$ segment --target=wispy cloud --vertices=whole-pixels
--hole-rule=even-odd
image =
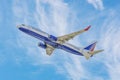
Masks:
[[[54,33],[60,35],[62,35],[68,32],[67,30],[69,30],[67,26],[68,24],[68,20],[67,22],[69,15],[70,11],[67,5],[61,0],[57,1],[59,0],[53,0],[49,1],[51,0],[41,1],[37,0],[36,5],[37,3],[36,10],[37,8],[37,12],[34,14],[37,15],[36,20],[38,22],[39,26],[43,26],[44,31],[46,28],[47,30],[45,31],[51,32],[49,33]],[[60,52],[56,52],[59,53],[59,54],[56,54],[59,56],[56,56],[56,57],[60,56],[59,57],[62,57],[62,59],[60,58],[60,63],[59,60],[53,63],[59,71],[59,67],[60,68],[63,70],[62,73],[63,74],[67,76],[67,77],[71,79],[78,80],[82,77],[83,77],[84,71],[84,70],[79,60],[79,59],[71,57],[71,55],[66,55],[65,57],[65,53],[63,58],[63,56],[64,55],[59,55],[60,54],[63,53],[62,51]],[[45,12],[44,8],[45,7],[40,5],[41,3],[45,4],[49,4],[50,9],[49,10],[49,14]],[[60,66],[59,66],[61,62],[61,64],[64,64]],[[52,59],[54,60],[57,58]],[[52,28],[51,29],[51,30],[48,29]],[[39,16],[41,17],[38,17]],[[60,71],[61,73],[61,70]]]
[[[89,3],[93,5],[94,7],[95,8],[101,10],[103,10],[104,9],[103,2],[102,0],[87,0],[88,2]]]
[[[14,13],[17,18],[16,24],[17,22],[17,24],[21,22],[23,23],[23,22],[27,24],[33,24],[30,22],[34,22],[36,23],[32,25],[37,25],[37,27],[51,34],[56,34],[56,36],[66,34],[64,33],[68,33],[69,27],[66,27],[70,24],[68,22],[69,14],[72,12],[69,10],[69,6],[62,1],[64,0],[36,0],[35,5],[36,6],[32,16],[32,19],[27,18],[30,17],[29,8],[27,3],[21,4],[21,2],[17,1],[17,2],[15,1],[13,8]],[[84,61],[80,61],[84,59],[75,55],[70,54],[65,54],[65,52],[61,51],[60,52],[56,51],[54,53],[51,57],[47,56],[45,50],[40,49],[35,45],[37,41],[35,40],[28,40],[32,37],[28,37],[27,35],[21,33],[17,33],[19,34],[17,41],[18,41],[18,46],[23,48],[24,47],[27,51],[27,56],[32,58],[33,62],[33,65],[47,64],[51,64],[55,67],[57,68],[58,72],[68,77],[68,80],[70,79],[75,80],[85,79],[88,80],[101,80],[105,79],[100,76],[101,77],[93,77],[93,74],[95,73],[90,72],[89,73],[83,64],[83,63],[90,64],[90,63]],[[101,34],[103,34],[99,37],[101,38],[100,43],[104,45],[101,46],[104,50],[105,48],[105,61],[102,61],[98,59],[98,61],[102,62],[108,67],[109,75],[110,75],[112,80],[114,80],[119,77],[119,73],[120,73],[118,69],[120,64],[119,61],[120,61],[119,57],[120,55],[118,52],[120,46],[119,41],[120,40],[119,35],[120,34],[118,28],[114,28],[114,26],[118,26],[119,24],[119,20],[115,19],[114,18],[114,22],[111,17],[110,19],[109,16],[104,23],[103,26],[104,26],[101,30]],[[97,9],[103,10],[104,8],[102,0],[88,0],[88,2],[94,6]],[[104,33],[104,28],[106,28],[106,30]],[[76,42],[78,41],[74,42],[74,43],[78,43],[80,41]],[[113,46],[111,49],[110,46]],[[93,22],[95,20],[94,18]],[[114,65],[111,64],[115,63],[114,64]],[[88,68],[90,66],[89,64]],[[97,62],[92,62],[95,63]]]
[[[36,10],[35,14],[36,20],[38,23],[40,27],[41,25],[40,29],[42,27],[44,29],[48,29],[45,31],[53,32],[51,33],[56,33],[58,35],[64,34],[64,31],[65,33],[67,29],[66,28],[67,24],[67,20],[68,14],[69,13],[68,8],[65,4],[60,1],[54,0],[47,0],[43,1],[37,0],[36,3]],[[57,31],[58,29],[60,32],[59,34]],[[45,8],[46,6],[45,5],[49,6],[46,8]],[[49,29],[50,27],[51,29],[51,30]],[[47,10],[49,11],[46,11]]]
[[[120,54],[119,50],[120,46],[119,40],[120,42],[119,34],[120,36],[120,27],[119,27],[120,25],[118,16],[115,12],[114,14],[114,10],[109,12],[109,13],[113,13],[109,15],[108,19],[103,23],[106,23],[102,26],[104,26],[103,29],[102,29],[103,31],[105,26],[107,28],[105,32],[102,33],[105,35],[102,35],[101,40],[102,42],[100,43],[104,44],[101,46],[105,49],[104,53],[105,55],[103,63],[104,61],[104,63],[107,67],[108,73],[109,71],[109,75],[111,79],[111,80],[115,80],[119,78],[120,78],[119,76],[120,74],[120,70],[118,70],[120,66]]]
[[[42,1],[40,0],[36,0],[35,5],[36,3],[36,6],[33,19],[36,21],[39,28],[49,33],[54,34],[52,33],[58,34],[55,36],[62,35],[68,32],[67,29],[68,22],[67,22],[69,15],[69,11],[70,11],[67,5],[61,0],[46,0]],[[34,65],[45,64],[51,64],[55,67],[57,68],[58,72],[62,70],[62,74],[63,74],[69,78],[76,80],[79,80],[84,74],[84,70],[81,64],[81,63],[78,58],[71,58],[71,55],[64,54],[64,58],[62,52],[63,51],[54,53],[54,54],[58,53],[58,56],[57,55],[53,55],[50,57],[46,56],[45,51],[41,50],[37,48],[34,46],[29,46],[36,44],[34,43],[35,41],[33,40],[28,42],[29,37],[20,33],[19,35],[18,44],[20,46],[26,48],[29,56],[34,58],[35,62],[33,63]],[[16,16],[20,19],[23,16],[29,16],[26,14],[30,13],[28,11],[27,4],[26,4],[25,3],[18,6],[19,5],[14,5],[15,8],[13,8],[14,11]],[[24,18],[24,23],[29,23],[29,20],[28,20]],[[60,58],[56,60],[56,57],[61,57]],[[47,9],[45,5],[49,6],[47,7]],[[23,6],[26,8],[21,7]],[[24,45],[25,43],[26,45],[26,46]],[[26,6],[24,6],[25,4]],[[40,52],[38,51],[40,50]],[[24,14],[21,14],[22,13]],[[20,21],[21,23],[21,20]],[[39,60],[40,59],[42,60]],[[61,64],[63,65],[60,65]],[[62,69],[59,69],[60,68]]]

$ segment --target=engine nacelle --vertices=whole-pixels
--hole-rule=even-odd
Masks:
[[[57,37],[56,37],[52,35],[50,35],[49,38],[54,41],[57,41]]]
[[[47,46],[45,44],[41,43],[39,43],[38,46],[42,48],[46,49]]]

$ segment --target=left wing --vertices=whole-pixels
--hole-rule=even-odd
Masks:
[[[46,53],[46,54],[51,55],[53,52],[55,48],[47,44]]]
[[[69,40],[82,33],[86,31],[88,31],[88,29],[92,26],[88,26],[88,27],[82,30],[75,32],[73,32],[73,33],[62,36],[58,37],[58,41],[57,42],[62,44]]]

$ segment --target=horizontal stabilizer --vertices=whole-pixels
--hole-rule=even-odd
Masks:
[[[94,55],[100,52],[105,51],[103,49],[101,50],[96,50],[89,53],[92,55]]]
[[[95,50],[97,51],[92,51],[88,53],[85,53],[83,54],[87,60],[94,55],[100,52],[105,51],[103,50]]]

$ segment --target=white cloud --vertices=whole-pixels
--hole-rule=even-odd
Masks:
[[[59,74],[60,72],[63,76],[63,74],[69,78],[75,80],[79,80],[83,77],[84,77],[85,72],[83,67],[82,66],[80,60],[79,62],[79,57],[77,58],[72,56],[68,54],[61,54],[64,51],[58,52],[58,51],[54,52],[54,54],[50,57],[45,54],[46,53],[45,50],[40,49],[36,47],[35,43],[37,44],[35,40],[28,40],[31,38],[27,36],[27,35],[19,33],[18,40],[17,39],[19,47],[23,47],[26,48],[28,56],[34,58],[31,60],[34,60],[33,63],[34,61],[33,65],[47,64],[51,64],[55,66],[53,67],[56,67],[58,71]],[[46,0],[40,1],[42,0],[36,0],[36,11],[35,9],[33,20],[35,20],[40,29],[41,29],[49,33],[54,34],[58,34],[55,36],[62,35],[68,32],[67,26],[69,23],[67,22],[69,15],[69,11],[70,11],[67,5],[61,0]],[[28,9],[30,8],[27,8],[27,3],[26,3],[19,5],[15,5],[19,3],[20,2],[15,2],[14,5],[13,9],[16,17],[18,18],[18,22],[17,23],[21,22],[22,19],[24,23],[30,23],[27,17],[29,14]],[[49,7],[48,12],[46,12],[44,4],[48,4]],[[27,18],[24,18],[25,16]],[[60,53],[58,54],[56,53]],[[62,56],[64,55],[64,57]],[[57,61],[56,59],[57,57]],[[55,55],[56,54],[58,55]],[[60,65],[61,64],[63,65]]]
[[[54,32],[55,34],[62,35],[68,32],[66,31],[68,30],[67,27],[68,23],[67,20],[69,16],[69,9],[67,5],[63,2],[60,0],[51,0],[41,1],[37,0],[36,4],[38,5],[36,6],[37,12],[35,13],[36,19],[37,23],[38,21],[39,26],[45,26],[41,28],[45,30],[48,32],[52,33]],[[59,60],[53,63],[57,68],[60,73],[62,72],[62,74],[66,74],[64,73],[68,74],[65,76],[69,76],[67,77],[70,78],[74,80],[80,80],[81,77],[83,77],[84,71],[84,70],[78,58],[74,58],[72,57],[71,59],[71,55],[67,54],[69,55],[65,55],[65,54],[62,55],[58,54],[57,54],[58,56],[54,56],[57,57],[59,56],[60,57],[60,62],[59,61]],[[43,3],[45,3],[43,4],[47,3],[51,6],[48,7],[50,7],[49,12],[50,10],[49,14],[45,12],[44,7],[39,4]],[[63,64],[65,65],[59,66],[60,63]],[[55,58],[52,60],[57,59]],[[62,50],[61,53],[63,53]],[[63,58],[63,55],[65,56]],[[41,17],[38,17],[39,16]],[[59,69],[60,68],[62,69]]]
[[[104,8],[102,0],[87,0],[88,2],[89,3],[93,5],[94,7],[95,8],[101,10],[105,9]]]
[[[93,77],[91,73],[87,71],[81,63],[80,58],[82,58],[71,54],[70,55],[62,52],[64,51],[58,52],[57,50],[52,56],[48,57],[45,53],[45,51],[36,47],[35,43],[37,44],[35,40],[28,40],[32,37],[28,37],[27,35],[19,33],[18,41],[18,45],[27,49],[27,55],[32,58],[33,58],[33,63],[34,65],[47,64],[51,64],[56,67],[59,73],[63,74],[68,77],[68,79],[76,80],[85,79],[89,80],[89,79],[93,80],[98,79],[102,80],[104,78],[98,77]],[[67,21],[70,11],[68,5],[67,5],[61,0],[36,0],[35,5],[36,3],[36,7],[34,13],[33,19],[39,27],[37,27],[49,33],[53,34],[62,35],[68,32],[69,28],[67,27],[69,23]],[[120,59],[119,58],[120,54],[116,52],[118,52],[120,46],[119,41],[120,41],[119,34],[120,34],[118,29],[114,28],[118,22],[115,20],[114,22],[110,22],[113,20],[109,19],[111,20],[105,21],[104,26],[108,26],[106,31],[102,37],[101,35],[101,43],[104,45],[100,46],[104,49],[105,49],[105,55],[106,59],[105,60],[105,64],[108,68],[108,70],[112,79],[113,80],[114,80],[119,77],[119,68],[120,62],[119,64]],[[13,9],[15,14],[18,19],[18,21],[17,23],[22,20],[26,23],[30,23],[30,22],[27,17],[24,17],[29,15],[29,12],[27,7],[27,3],[26,3],[19,5],[14,5],[14,7]],[[94,5],[95,8],[100,10],[104,9],[103,4],[101,0],[88,0],[89,3]],[[50,6],[47,8],[49,8],[47,12],[45,9],[45,8],[44,4]],[[113,47],[111,49],[111,46],[115,46]],[[17,2],[17,3],[21,3],[22,2]],[[114,65],[111,64],[115,63],[114,64]],[[73,42],[76,43],[78,42]],[[14,3],[16,4],[16,2]],[[57,54],[58,53],[60,54]],[[58,55],[55,55],[56,54]],[[87,75],[89,76],[86,76]]]
[[[69,11],[68,12],[68,7],[63,3],[59,0],[60,1],[56,0],[47,0],[43,1],[37,0],[36,3],[36,9],[37,11],[35,13],[36,21],[38,22],[39,26],[43,26],[42,30],[43,29],[50,32],[54,32],[58,35],[61,35],[65,33],[67,29],[66,30],[67,23],[67,19]],[[47,4],[49,5],[49,9],[48,12],[50,13],[45,12],[45,7],[40,5],[40,4],[44,3],[42,4]],[[58,29],[60,32],[59,34],[57,31]],[[50,29],[51,27],[51,31]]]
[[[105,49],[104,53],[105,55],[104,59],[105,58],[103,62],[104,62],[104,63],[107,67],[108,73],[109,71],[109,75],[111,79],[112,80],[116,80],[120,78],[119,74],[120,76],[120,69],[119,71],[120,63],[120,54],[119,50],[120,46],[120,42],[119,44],[120,39],[119,34],[120,36],[120,30],[119,26],[120,26],[119,20],[115,15],[114,18],[110,16],[112,18],[110,18],[106,21],[105,22],[106,24],[102,26],[106,26],[107,28],[107,29],[104,33],[103,31],[104,36],[103,34],[101,38],[102,45],[101,46]],[[107,24],[108,23],[110,24]]]

